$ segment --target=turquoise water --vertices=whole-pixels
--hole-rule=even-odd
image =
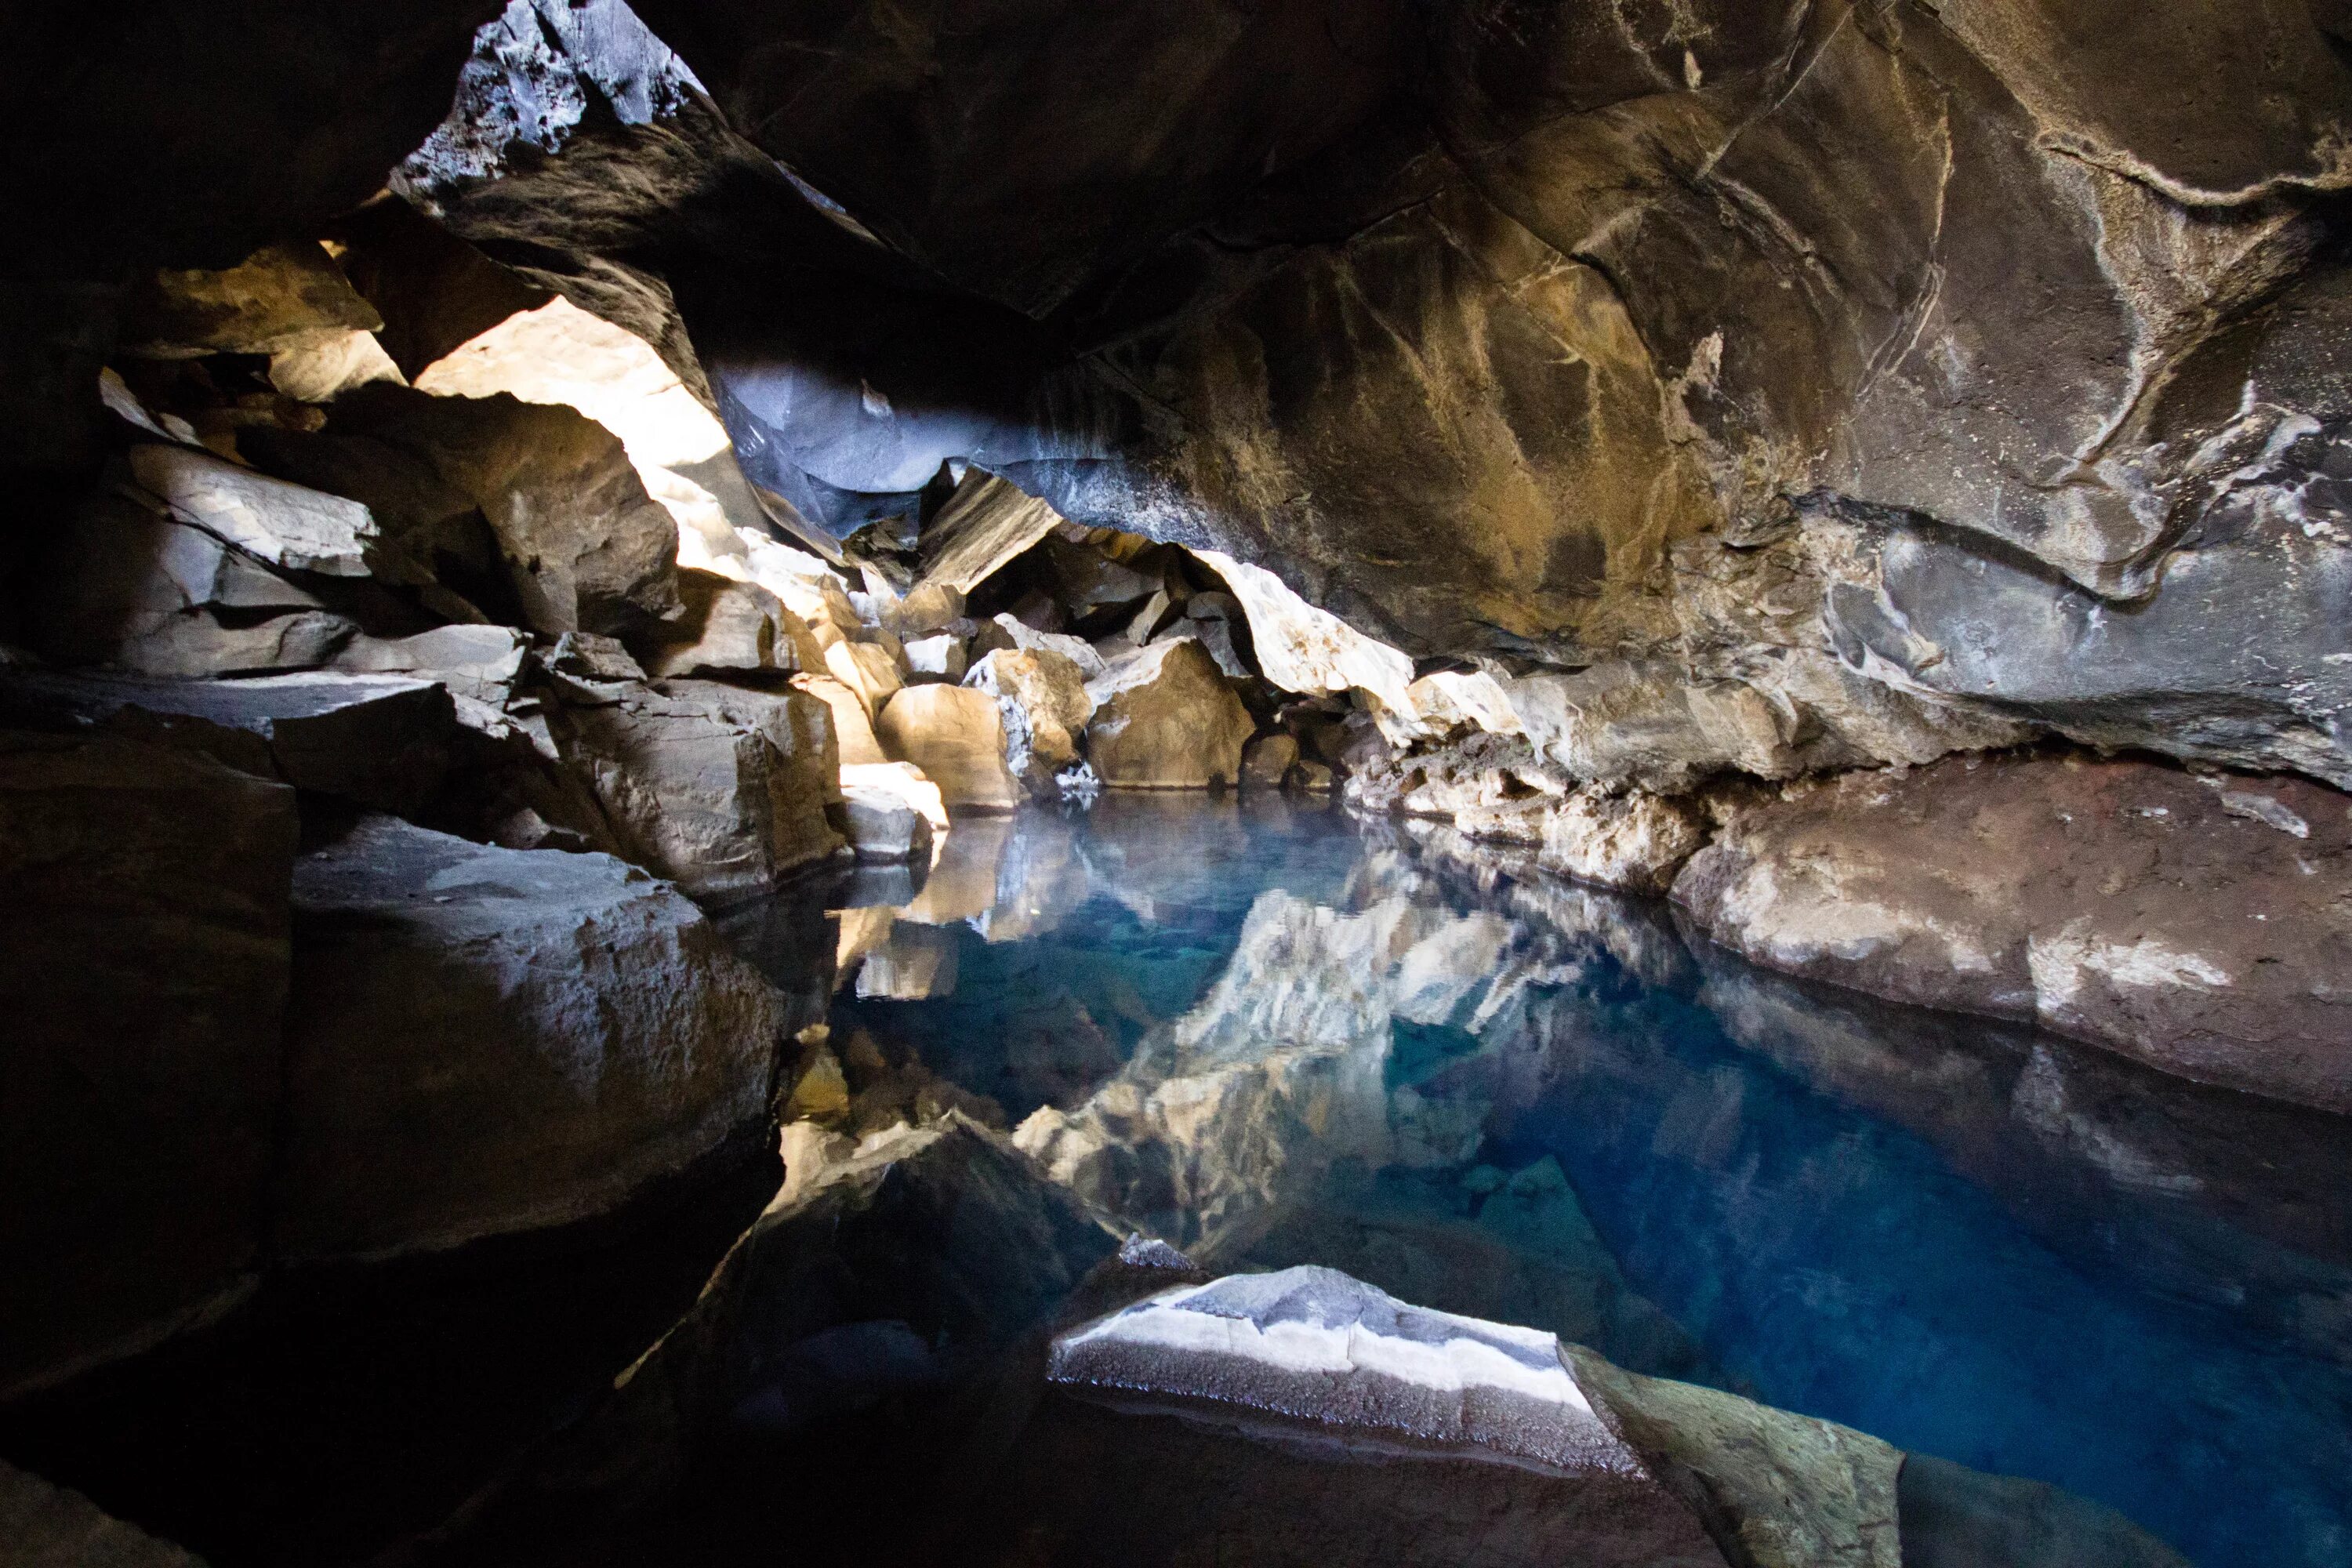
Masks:
[[[1668,910],[1531,875],[1444,830],[1370,826],[1274,802],[1108,796],[1091,814],[961,822],[922,890],[869,877],[836,921],[835,1042],[866,1034],[1000,1110],[1020,1142],[1097,1203],[1219,1268],[1325,1262],[1424,1305],[1551,1329],[1637,1370],[1712,1384],[1984,1470],[2045,1480],[2118,1510],[2206,1568],[2352,1563],[2352,1133],[2339,1121],[2178,1083],[2084,1047],[1977,1020],[1894,1008],[1756,971],[1678,931]]]

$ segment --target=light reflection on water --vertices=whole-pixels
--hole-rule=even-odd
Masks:
[[[836,948],[835,1039],[866,1030],[1002,1110],[1022,1145],[1104,1208],[1223,1268],[1325,1262],[1425,1305],[1550,1329],[1637,1370],[1708,1382],[1982,1469],[2044,1479],[2114,1506],[2204,1563],[2343,1564],[2352,1546],[2352,1133],[2336,1120],[2181,1085],[2093,1051],[1983,1021],[1902,1010],[1760,973],[1679,934],[1664,909],[1526,875],[1444,830],[1368,826],[1278,802],[1109,796],[1091,814],[961,821],[921,890],[870,873],[822,937]]]

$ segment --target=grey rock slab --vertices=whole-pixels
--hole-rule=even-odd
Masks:
[[[381,535],[373,515],[362,502],[257,473],[206,452],[184,446],[151,444],[133,447],[127,460],[135,481],[181,521],[202,529],[269,564],[331,576],[359,577],[370,574],[368,552]]]
[[[0,1073],[0,1240],[10,1265],[0,1272],[0,1394],[36,1385],[148,1346],[224,1309],[249,1289],[260,1258],[264,1186],[278,1127],[289,965],[289,884],[298,830],[294,791],[193,753],[105,734],[9,733],[0,736],[0,874],[10,892],[0,910],[0,1002],[10,1018]]]
[[[301,858],[294,869],[294,968],[287,1028],[287,1148],[277,1177],[275,1245],[289,1258],[381,1258],[590,1218],[762,1126],[784,1019],[782,1000],[677,889],[606,855],[488,847],[386,817],[365,817],[343,837]]]

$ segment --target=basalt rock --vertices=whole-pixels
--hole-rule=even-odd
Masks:
[[[294,977],[287,1025],[289,1143],[277,1176],[275,1245],[289,1258],[373,1257],[455,1247],[469,1240],[592,1217],[762,1125],[783,1022],[782,1001],[678,891],[607,856],[488,848],[385,817],[370,817],[294,868]]]
[[[250,1289],[261,1255],[264,1194],[281,1105],[281,1035],[289,979],[289,882],[298,831],[293,790],[184,751],[109,736],[10,733],[0,746],[0,857],[11,891],[3,912],[9,961],[0,992],[11,1021],[0,1112],[0,1234],[12,1264],[0,1278],[0,1393],[21,1390],[145,1347],[217,1313]]]
[[[1198,788],[1238,782],[1244,749],[1256,726],[1209,655],[1196,640],[1176,639],[1150,646],[1125,658],[1088,682],[1085,691],[1095,706],[1087,729],[1088,760],[1104,784],[1113,788]]]
[[[1035,798],[1050,798],[1055,794],[1055,773],[1079,761],[1081,742],[1095,705],[1076,663],[1051,650],[1027,651],[1000,649],[988,655],[965,679],[965,684],[995,699],[1003,730],[1007,766]]]
[[[2351,959],[2342,911],[2352,854],[2352,805],[2341,793],[2295,779],[2191,773],[2141,761],[2007,755],[1942,763],[1906,773],[1858,773],[1734,807],[1715,843],[1694,858],[1675,883],[1674,897],[1714,938],[1759,963],[1914,1003],[2030,1020],[2189,1078],[2333,1110],[2352,1109],[2352,1036],[2339,977]]]
[[[974,688],[929,684],[907,688],[891,696],[876,729],[882,749],[891,759],[912,763],[938,786],[949,805],[1008,811],[1021,805],[1026,794],[1006,763],[1007,742],[998,699]]]

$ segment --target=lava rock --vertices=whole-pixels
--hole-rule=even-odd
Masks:
[[[772,594],[756,584],[698,570],[680,570],[677,580],[686,615],[676,629],[680,639],[651,648],[645,668],[656,678],[824,669],[805,627]]]
[[[607,856],[489,848],[384,817],[365,817],[341,838],[303,857],[294,869],[295,956],[287,1027],[287,1148],[277,1179],[275,1245],[289,1258],[382,1258],[593,1217],[762,1126],[784,1018],[781,999],[678,891]]]
[[[997,701],[1004,740],[1006,766],[1035,799],[1052,799],[1058,793],[1055,775],[1079,760],[1081,741],[1095,706],[1076,663],[1053,651],[998,650],[989,653],[965,678],[966,686],[992,697]]]
[[[10,1020],[0,1100],[0,1246],[10,1261],[0,1280],[0,1394],[19,1391],[146,1347],[217,1313],[250,1289],[261,1248],[264,1191],[279,1123],[289,952],[289,885],[298,830],[294,791],[189,752],[106,735],[9,734],[0,739],[0,858],[11,893],[0,912],[9,960],[0,989]]]
[[[1105,785],[1113,788],[1199,788],[1239,779],[1244,749],[1256,726],[1208,654],[1196,640],[1180,639],[1152,645],[1133,654],[1089,682],[1086,689],[1095,707],[1087,730],[1088,760]]]
[[[1297,741],[1288,734],[1278,734],[1255,736],[1244,751],[1240,782],[1244,785],[1261,788],[1279,788],[1299,760]]]
[[[2192,1079],[2337,1110],[2352,1108],[2352,1027],[2337,982],[2352,955],[2332,913],[2352,874],[2352,805],[2342,794],[2295,779],[2191,774],[2147,762],[2007,754],[1941,763],[1903,774],[1859,773],[1734,809],[1715,844],[1694,858],[1675,883],[1674,897],[1714,937],[1757,963],[1914,1003],[2029,1020]]]

